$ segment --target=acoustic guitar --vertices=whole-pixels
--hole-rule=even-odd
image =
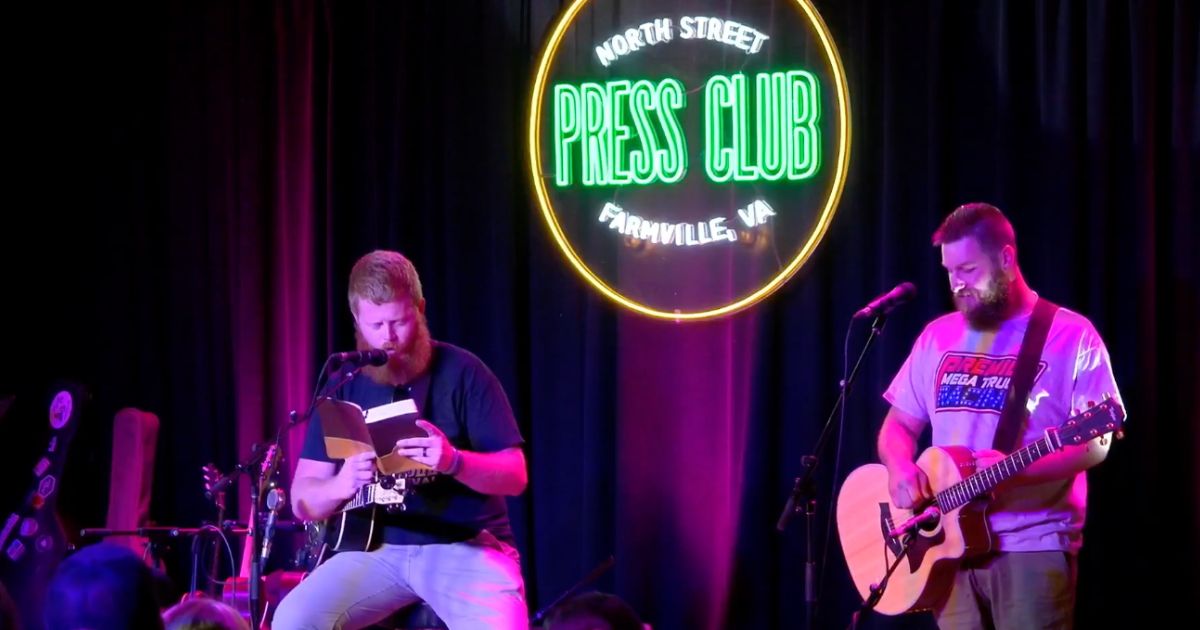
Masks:
[[[838,529],[844,554],[853,580],[864,601],[878,596],[874,610],[889,615],[932,608],[948,590],[961,560],[991,551],[991,538],[986,519],[986,502],[975,500],[990,494],[1000,483],[1016,475],[1036,461],[1067,446],[1082,444],[1115,432],[1119,438],[1125,415],[1116,400],[1108,399],[1065,421],[1056,429],[1047,430],[1043,438],[1021,448],[990,467],[976,471],[972,452],[964,447],[933,447],[925,450],[915,464],[925,472],[936,495],[932,503],[915,511],[896,507],[890,500],[887,468],[880,464],[869,464],[852,471],[839,492],[837,511]],[[881,595],[872,591],[881,586]]]
[[[383,513],[394,513],[405,509],[405,497],[411,494],[415,488],[436,478],[440,474],[429,468],[414,468],[401,472],[389,474],[377,473],[375,481],[364,486],[332,516],[325,520],[309,524],[309,546],[319,544],[320,550],[310,556],[314,557],[313,567],[320,564],[326,553],[346,551],[370,551],[381,543],[376,526],[379,518]]]

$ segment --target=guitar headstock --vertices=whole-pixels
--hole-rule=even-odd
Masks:
[[[207,492],[213,492],[217,484],[223,476],[220,470],[211,462],[202,467],[202,471],[205,490]]]
[[[1116,399],[1106,396],[1105,400],[1070,418],[1058,428],[1058,436],[1063,445],[1074,445],[1081,444],[1109,433],[1113,433],[1118,438],[1123,437],[1122,427],[1126,415],[1124,409]]]
[[[273,475],[279,463],[278,456],[279,447],[276,443],[272,442],[266,446],[266,452],[263,458],[260,470],[260,476],[264,478]]]
[[[205,496],[213,501],[222,511],[225,507],[225,487],[228,483],[222,483],[224,476],[220,470],[211,462],[202,467],[203,478],[204,482]]]

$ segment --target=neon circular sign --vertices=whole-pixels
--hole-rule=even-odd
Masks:
[[[723,316],[752,306],[781,287],[809,259],[830,225],[845,183],[850,146],[849,99],[841,60],[826,25],[808,0],[721,3],[722,10],[700,1],[616,3],[612,0],[574,0],[553,26],[538,60],[529,109],[528,154],[535,196],[548,229],[567,260],[586,281],[617,304],[646,315],[671,320],[698,320]]]

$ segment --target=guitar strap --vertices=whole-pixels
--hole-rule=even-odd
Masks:
[[[1019,445],[1018,441],[1023,432],[1027,413],[1026,403],[1036,374],[1038,361],[1042,354],[1049,329],[1059,306],[1049,301],[1039,297],[1036,303],[1019,351],[1013,377],[994,437],[993,448],[1004,453],[1010,453]]]

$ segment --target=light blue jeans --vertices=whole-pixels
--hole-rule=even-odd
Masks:
[[[418,601],[425,601],[451,630],[468,629],[528,629],[528,614],[517,552],[485,531],[470,542],[428,545],[385,545],[371,552],[343,552],[335,555],[316,569],[283,599],[275,613],[271,626],[273,630],[360,628],[383,620],[402,607]]]

